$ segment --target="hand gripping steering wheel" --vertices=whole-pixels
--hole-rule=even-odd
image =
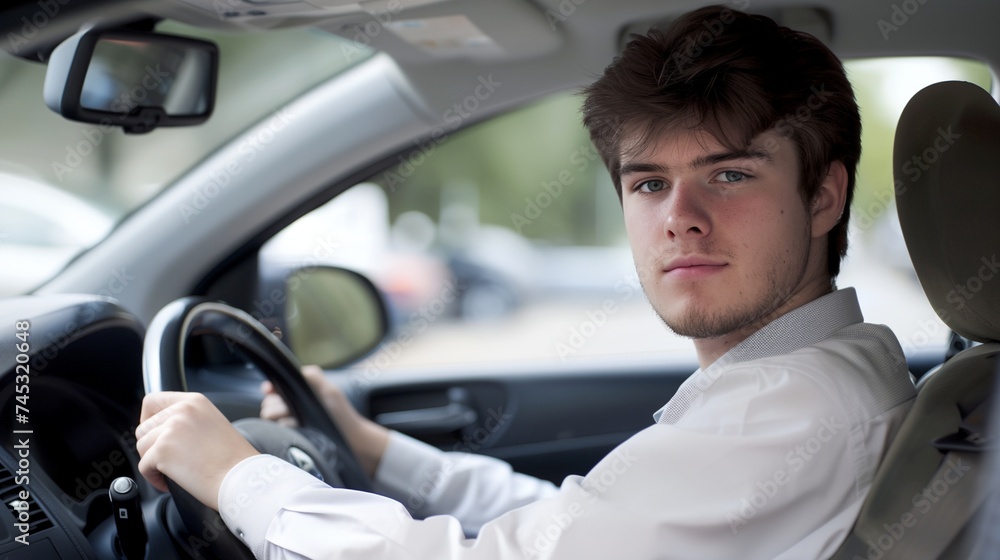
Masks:
[[[335,486],[371,492],[371,484],[346,441],[301,373],[301,366],[294,355],[265,327],[245,312],[222,303],[196,297],[187,297],[172,302],[159,311],[150,323],[145,337],[143,353],[143,374],[146,394],[162,391],[188,391],[184,363],[185,349],[192,337],[207,335],[221,337],[228,348],[237,349],[264,373],[288,404],[300,427],[290,428],[255,418],[235,421],[234,425],[258,451],[281,458]],[[206,543],[210,554],[218,558],[254,558],[242,541],[226,529],[218,513],[202,504],[185,490],[168,480],[167,484],[181,518],[189,532]],[[217,528],[208,535],[212,538],[205,539],[207,527]]]

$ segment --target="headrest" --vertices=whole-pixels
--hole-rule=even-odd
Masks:
[[[941,319],[959,334],[973,340],[984,342],[1000,340],[1000,107],[990,94],[974,84],[956,81],[934,84],[918,92],[904,108],[896,130],[893,157],[897,208],[906,245],[923,290]]]

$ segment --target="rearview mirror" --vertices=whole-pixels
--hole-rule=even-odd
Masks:
[[[128,30],[106,30],[88,29],[75,34],[56,47],[49,60],[44,86],[44,99],[47,106],[67,119],[110,126],[119,126],[129,133],[143,133],[162,126],[188,126],[204,122],[211,115],[214,105],[218,65],[218,48],[210,42],[178,36]]]

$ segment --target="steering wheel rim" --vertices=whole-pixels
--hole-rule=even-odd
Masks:
[[[247,313],[223,303],[199,297],[185,297],[170,303],[159,311],[148,326],[143,349],[143,375],[146,394],[162,391],[188,391],[184,362],[186,344],[191,336],[213,335],[222,337],[231,348],[239,347],[250,360],[262,370],[288,404],[301,427],[320,433],[332,442],[337,456],[334,479],[339,478],[345,488],[371,492],[371,484],[340,431],[302,375],[299,361],[269,330]],[[192,532],[209,524],[219,527],[218,513],[202,504],[178,486],[168,480],[168,485],[177,508]],[[234,548],[243,548],[245,558],[253,557],[237,537],[227,531],[211,545],[228,556],[236,552]],[[259,451],[267,453],[269,449],[262,449],[249,437]],[[257,441],[275,441],[274,435]],[[299,433],[286,428],[295,437]]]

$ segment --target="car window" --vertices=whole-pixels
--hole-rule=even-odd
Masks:
[[[61,269],[75,254],[100,241],[118,220],[141,205],[246,128],[280,110],[285,103],[372,54],[372,50],[327,33],[301,29],[285,30],[259,34],[213,32],[171,23],[160,25],[158,31],[213,40],[221,50],[216,109],[206,123],[195,127],[159,128],[147,134],[126,136],[120,128],[67,121],[46,107],[41,96],[47,66],[0,53],[0,119],[8,133],[0,136],[0,216],[25,212],[24,204],[51,215],[51,220],[34,220],[26,225],[0,218],[0,262],[12,263],[0,270],[0,297],[22,293],[39,285]],[[69,241],[57,227],[65,214],[72,214],[76,229],[99,232],[95,235],[75,235]],[[27,261],[23,256],[29,246],[45,248]],[[300,64],[286,64],[293,56]]]
[[[536,362],[553,363],[610,360],[692,366],[697,362],[691,342],[669,332],[645,301],[629,252],[617,194],[580,121],[580,96],[563,92],[446,137],[430,139],[403,153],[387,168],[291,225],[263,248],[268,258],[317,260],[356,269],[370,276],[386,295],[395,327],[395,337],[356,367],[376,372],[390,369],[458,365],[474,369],[485,364]],[[855,60],[846,64],[862,109],[864,145],[853,208],[850,249],[837,285],[856,286],[867,321],[891,326],[908,354],[943,354],[949,332],[925,300],[903,244],[893,201],[892,140],[898,116],[909,98],[925,84],[960,78],[990,88],[990,71],[982,63],[942,58]]]

